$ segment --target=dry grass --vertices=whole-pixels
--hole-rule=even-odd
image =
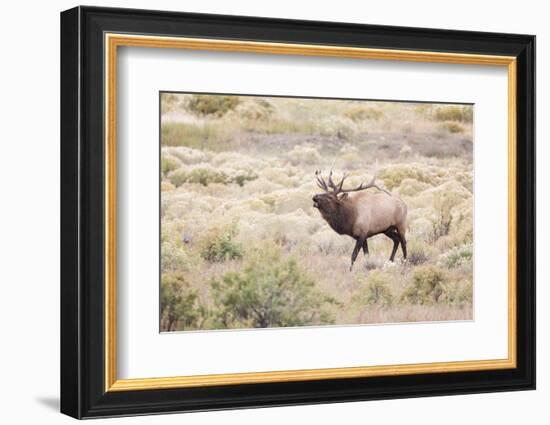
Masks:
[[[471,304],[457,307],[450,306],[442,304],[428,306],[418,305],[400,305],[387,308],[383,307],[376,307],[372,308],[366,307],[359,313],[358,322],[363,324],[374,323],[390,323],[413,322],[419,321],[423,322],[446,321],[473,320]]]

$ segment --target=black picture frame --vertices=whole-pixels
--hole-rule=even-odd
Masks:
[[[81,418],[321,403],[535,389],[535,37],[530,35],[474,32],[246,17],[90,7],[78,7],[61,12],[61,412],[76,418]],[[104,32],[130,33],[288,43],[513,56],[517,59],[517,367],[512,369],[321,380],[112,392],[105,392],[104,291],[104,186],[105,171],[104,156]]]

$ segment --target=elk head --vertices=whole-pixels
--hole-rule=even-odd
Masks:
[[[344,197],[347,196],[342,190],[343,183],[347,176],[345,173],[338,184],[335,184],[332,178],[333,171],[331,170],[328,177],[328,184],[321,175],[320,169],[315,172],[317,184],[320,188],[324,190],[324,193],[313,195],[313,207],[319,209],[321,213],[332,214],[337,211]]]

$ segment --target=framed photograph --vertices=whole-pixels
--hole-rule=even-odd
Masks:
[[[80,418],[535,389],[535,36],[119,9],[79,7],[61,13],[61,247],[61,412]]]

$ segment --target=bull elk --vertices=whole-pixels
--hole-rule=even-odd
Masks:
[[[376,184],[376,171],[368,184],[362,183],[356,187],[347,189],[343,188],[344,182],[348,175],[344,174],[342,178],[338,183],[334,183],[331,170],[326,182],[319,171],[315,172],[317,184],[325,193],[313,195],[313,206],[318,209],[321,215],[334,231],[341,235],[348,235],[357,241],[351,257],[351,270],[361,248],[366,256],[368,252],[367,239],[378,234],[383,234],[392,240],[394,244],[389,260],[393,262],[400,243],[403,251],[403,259],[407,258],[406,240],[405,235],[406,231],[407,207],[403,201]],[[370,188],[377,188],[379,193],[371,193],[364,191]]]

